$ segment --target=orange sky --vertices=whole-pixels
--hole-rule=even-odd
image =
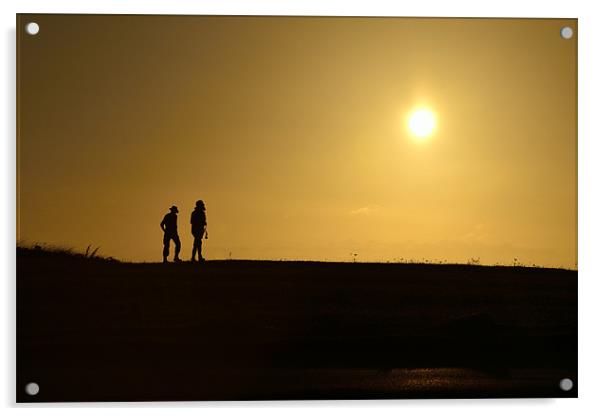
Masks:
[[[558,33],[563,26],[578,27],[575,19],[474,19],[146,16],[19,15],[18,26],[18,240],[75,247],[100,246],[101,254],[134,261],[161,261],[162,235],[158,224],[173,203],[180,208],[179,226],[184,258],[189,258],[192,241],[188,223],[195,200],[206,200],[210,238],[203,247],[208,258],[339,260],[380,261],[418,260],[464,262],[477,257],[483,264],[519,263],[577,268],[577,234],[576,38],[562,39]],[[421,143],[412,138],[404,124],[409,112],[421,104],[437,113],[436,133]],[[39,35],[25,35],[23,26],[31,20],[40,23]]]

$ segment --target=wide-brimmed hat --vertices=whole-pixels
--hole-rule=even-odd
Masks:
[[[205,205],[203,200],[197,200],[196,203],[196,207],[203,208],[205,208]]]
[[[179,212],[177,207],[175,205],[170,207],[170,211],[178,213]]]

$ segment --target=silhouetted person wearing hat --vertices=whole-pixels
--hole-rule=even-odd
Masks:
[[[201,253],[202,247],[202,240],[203,236],[208,239],[208,235],[206,229],[207,223],[206,219],[205,206],[203,200],[198,200],[194,209],[191,215],[191,231],[194,238],[191,262],[197,261],[195,259],[198,250],[198,254],[199,262],[204,260]]]
[[[163,242],[163,262],[167,264],[168,260],[170,240],[174,240],[175,250],[174,262],[180,262],[179,254],[181,245],[177,230],[177,217],[178,209],[176,206],[172,206],[169,213],[165,215],[160,225],[164,233]]]

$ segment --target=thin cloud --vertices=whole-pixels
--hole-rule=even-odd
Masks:
[[[488,234],[487,227],[483,224],[476,224],[469,232],[465,234],[459,238],[463,241],[474,242],[480,242],[484,240],[489,237],[489,232]]]
[[[354,216],[361,215],[365,216],[372,215],[378,212],[382,207],[378,205],[366,205],[368,206],[361,207],[357,209],[351,211],[350,210],[348,214]]]

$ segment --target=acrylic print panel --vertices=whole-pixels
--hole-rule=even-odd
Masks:
[[[577,23],[576,19],[506,19],[211,16],[52,15],[23,14],[17,17],[18,73],[17,398],[18,402],[430,398],[577,397],[577,164],[576,105]]]

